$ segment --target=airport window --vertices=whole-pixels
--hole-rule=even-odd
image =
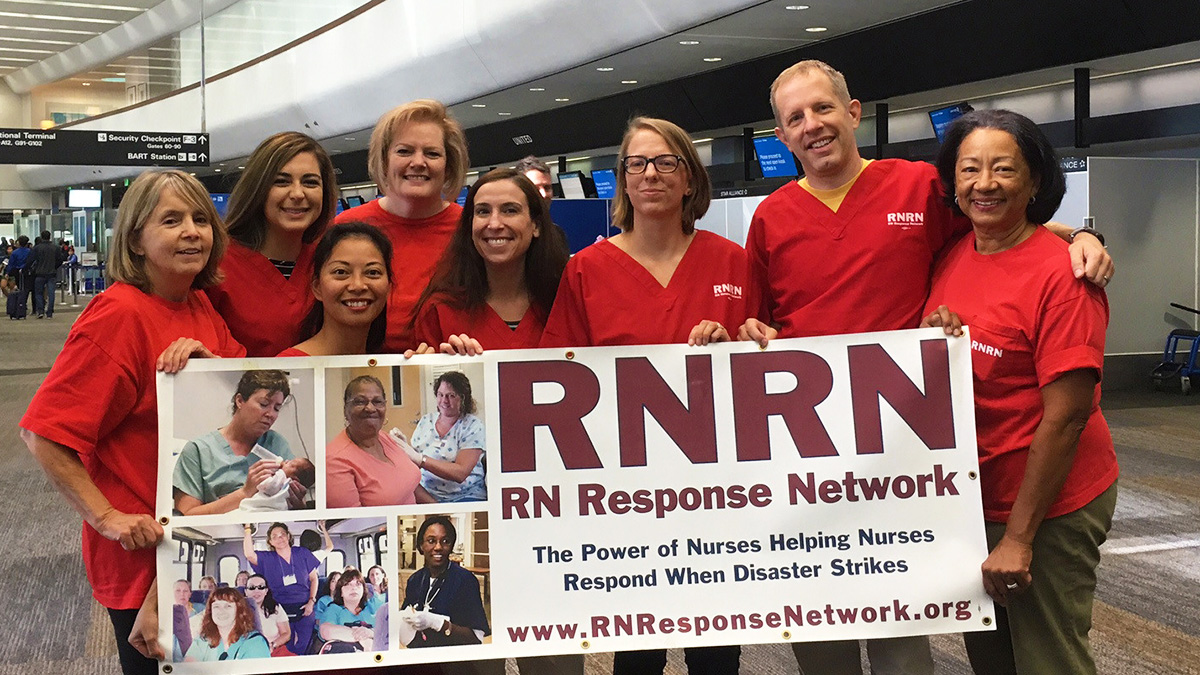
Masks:
[[[218,583],[230,586],[234,586],[236,581],[236,577],[241,568],[241,561],[238,556],[230,555],[226,555],[221,558],[218,565]]]

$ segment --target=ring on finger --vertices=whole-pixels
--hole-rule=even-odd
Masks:
[[[1015,582],[1010,582],[1006,584],[1006,588],[1009,590],[1013,590],[1017,588],[1018,588],[1018,584]]]

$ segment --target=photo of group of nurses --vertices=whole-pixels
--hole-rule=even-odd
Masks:
[[[387,627],[376,633],[376,613],[387,603],[386,528],[383,518],[363,518],[329,521],[300,521],[199,526],[173,536],[179,548],[177,581],[173,585],[173,661],[216,661],[386,649]],[[195,591],[186,577],[203,574]]]
[[[486,441],[481,405],[474,392],[482,385],[482,367],[474,363],[452,369],[425,365],[331,369],[326,370],[326,451],[327,507],[333,508],[483,501],[487,499],[485,468]]]

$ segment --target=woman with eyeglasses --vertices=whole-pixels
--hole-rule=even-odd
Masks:
[[[225,587],[214,591],[208,599],[201,623],[198,639],[194,640],[183,660],[189,662],[209,662],[270,657],[271,653],[267,639],[254,628],[254,615],[244,597],[235,588]]]
[[[351,379],[344,392],[344,409],[346,428],[327,444],[327,506],[331,508],[403,505],[433,501],[420,487],[421,474],[417,466],[396,440],[381,431],[387,416],[387,398],[382,382],[373,376],[366,375]]]
[[[437,502],[483,501],[487,499],[484,465],[485,431],[482,421],[474,415],[476,408],[469,378],[460,371],[450,371],[440,375],[433,384],[437,409],[421,417],[413,432],[411,442],[406,450],[419,466],[422,473],[421,486]],[[394,428],[391,433],[401,445],[410,443]]]
[[[540,347],[660,344],[683,342],[700,345],[727,340],[746,317],[750,292],[746,275],[744,250],[734,242],[715,234],[694,229],[710,204],[711,183],[687,133],[668,120],[640,117],[631,121],[621,143],[613,219],[623,233],[585,248],[568,262]]]
[[[711,183],[687,133],[670,121],[641,117],[631,120],[620,147],[614,220],[623,233],[584,249],[569,261],[541,342],[541,347],[569,347],[681,343],[699,345],[728,340],[756,306],[748,280],[743,247],[723,237],[694,228],[709,206]],[[690,673],[737,673],[740,653],[739,647],[687,648],[686,659]],[[613,672],[621,674],[663,673],[666,662],[666,650],[615,653]]]
[[[271,649],[271,656],[289,656],[294,654],[286,648],[291,636],[290,623],[286,613],[274,598],[263,576],[256,574],[248,577],[245,588],[245,596],[254,601],[254,608],[257,613],[263,636],[267,639]]]

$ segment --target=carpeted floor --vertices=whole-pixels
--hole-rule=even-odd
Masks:
[[[1116,519],[1102,559],[1092,638],[1100,673],[1120,675],[1200,673],[1200,394],[1187,398],[1177,394],[1146,391],[1105,393],[1104,406],[1117,446],[1122,472]],[[39,673],[97,675],[118,673],[111,629],[104,611],[91,599],[79,554],[79,519],[49,484],[18,438],[16,428],[28,402],[51,365],[79,309],[61,306],[53,320],[0,321],[0,424],[8,431],[0,435],[0,493],[9,496],[0,503],[0,551],[8,552],[0,564],[0,625],[7,629],[0,643],[0,675]],[[756,645],[744,647],[741,672],[750,675],[794,675],[798,669],[788,645]],[[970,674],[960,636],[935,636],[932,641],[939,674]],[[610,655],[588,656],[588,675],[610,672]],[[668,673],[684,674],[682,653],[671,652]]]

